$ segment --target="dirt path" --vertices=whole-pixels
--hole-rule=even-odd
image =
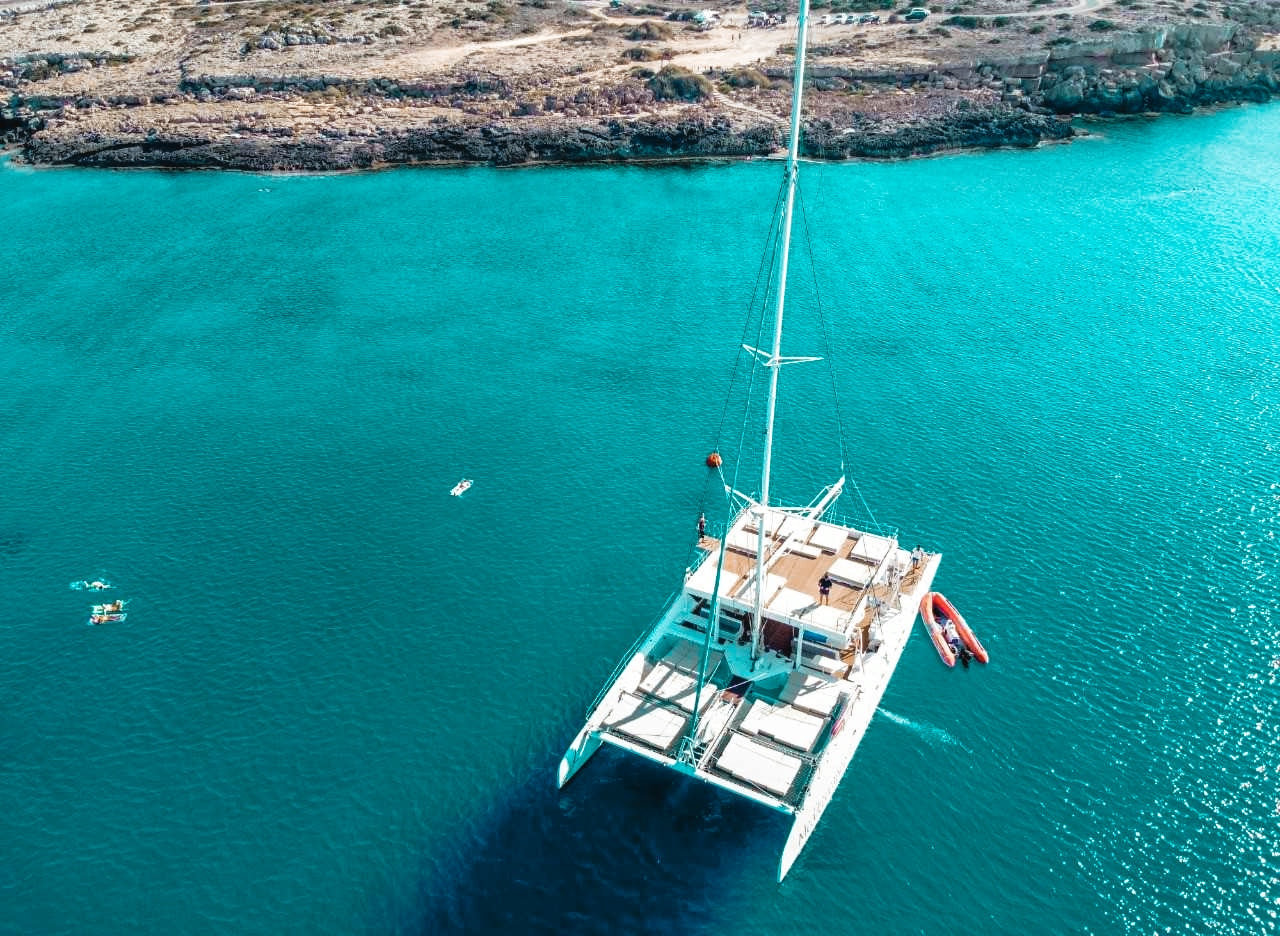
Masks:
[[[981,17],[1027,18],[1091,12],[1111,4],[1115,0],[1082,0],[1082,2],[1066,7],[1048,7],[1018,12],[980,12],[966,13],[966,15]]]
[[[417,74],[451,66],[473,54],[536,45],[589,34],[591,30],[586,27],[562,32],[544,31],[528,36],[482,42],[472,42],[454,46],[419,50],[391,58],[388,63],[399,73],[406,71]]]
[[[702,34],[708,37],[707,41],[698,43],[696,47],[681,49],[670,62],[698,72],[710,69],[722,69],[756,64],[777,54],[782,45],[794,42],[795,31],[786,29],[740,29],[728,25]]]
[[[734,101],[717,92],[715,96],[716,103],[721,106],[754,114],[772,122],[784,125],[788,123],[788,119],[784,116]]]

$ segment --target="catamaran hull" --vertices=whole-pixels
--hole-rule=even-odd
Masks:
[[[595,732],[584,729],[574,740],[560,762],[558,774],[558,785],[561,789],[592,756],[599,748],[602,742],[600,736]]]
[[[596,702],[589,713],[584,725],[562,758],[558,773],[558,785],[561,789],[594,754],[602,744],[599,729],[603,713],[610,710],[620,694],[633,688],[639,682],[644,666],[646,652],[651,648],[661,630],[657,627],[638,651],[634,652],[625,665],[620,667],[616,678],[610,681],[608,690]]]
[[[815,829],[842,779],[877,709],[907,643],[916,618],[916,602],[914,596],[929,591],[940,557],[929,562],[910,598],[904,594],[900,612],[883,624],[884,640],[879,651],[863,662],[861,691],[842,719],[840,732],[830,744],[821,764],[811,780],[809,790],[796,816],[780,857],[778,876],[779,883],[785,878]]]

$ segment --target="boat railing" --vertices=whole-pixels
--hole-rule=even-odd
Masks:
[[[826,521],[837,525],[886,538],[891,538],[897,541],[899,530],[895,527],[885,526],[865,518],[855,519],[847,515],[837,512],[828,510],[823,516]]]
[[[665,614],[667,609],[673,604],[682,589],[672,593],[663,605],[664,611],[653,618],[648,626],[641,631],[640,635],[627,650],[623,655],[608,678],[604,682],[603,687],[587,709],[588,713],[594,712],[597,707],[613,687],[616,681],[641,647],[650,636],[654,629]]]

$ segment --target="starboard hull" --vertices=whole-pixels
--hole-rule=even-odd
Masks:
[[[908,641],[916,616],[916,603],[904,596],[898,619],[887,621],[884,627],[885,641],[877,655],[884,654],[883,660],[877,661],[879,671],[863,685],[856,701],[848,714],[844,730],[830,746],[814,779],[804,803],[797,815],[781,854],[778,871],[779,883],[785,878],[815,829],[839,786],[876,711]],[[941,557],[935,556],[925,564],[922,576],[912,594],[928,591]]]

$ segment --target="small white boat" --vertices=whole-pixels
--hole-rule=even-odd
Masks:
[[[470,479],[463,479],[451,489],[450,494],[453,496],[459,496],[466,492],[473,485],[473,481]]]

